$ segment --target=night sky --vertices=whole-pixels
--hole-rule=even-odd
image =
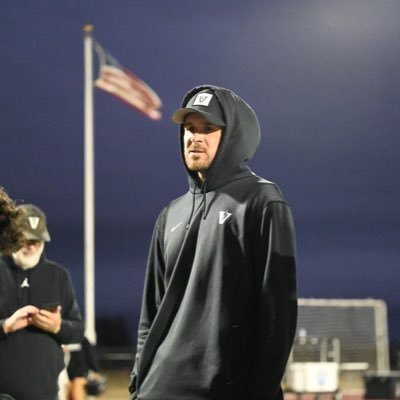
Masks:
[[[121,62],[149,84],[163,100],[163,119],[156,123],[103,92],[95,90],[96,228],[96,310],[98,317],[124,319],[135,342],[148,246],[156,217],[164,204],[187,191],[187,180],[179,155],[177,126],[169,120],[187,90],[204,83],[230,88],[246,100],[258,114],[262,130],[262,142],[250,165],[255,173],[279,184],[292,208],[297,230],[299,296],[309,298],[375,298],[385,300],[388,306],[391,341],[400,342],[400,217],[399,206],[400,184],[400,22],[400,2],[395,0],[331,0],[327,1],[245,0],[167,0],[83,0],[2,0],[0,6],[0,183],[18,202],[33,202],[47,213],[52,241],[46,248],[48,257],[63,264],[71,271],[79,301],[83,308],[83,119],[83,25],[93,23],[95,38]]]

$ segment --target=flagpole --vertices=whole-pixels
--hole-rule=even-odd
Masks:
[[[92,344],[96,344],[97,340],[95,325],[95,249],[94,240],[95,236],[94,211],[95,209],[94,192],[94,116],[93,83],[93,38],[92,34],[94,29],[92,25],[85,25],[83,29],[84,33],[84,252],[85,302],[85,335]]]

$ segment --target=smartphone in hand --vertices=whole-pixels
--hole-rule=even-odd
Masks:
[[[57,303],[46,303],[48,304],[44,304],[41,308],[42,309],[47,310],[45,311],[56,312],[57,308],[59,304]]]

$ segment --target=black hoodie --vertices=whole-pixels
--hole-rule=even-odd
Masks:
[[[291,212],[277,185],[254,175],[247,165],[257,148],[260,140],[260,130],[257,118],[250,106],[230,90],[208,85],[193,88],[183,99],[183,108],[194,94],[207,88],[211,89],[220,102],[226,123],[215,159],[207,171],[204,183],[199,182],[195,173],[188,170],[190,190],[163,209],[158,218],[154,229],[148,261],[138,336],[136,359],[130,387],[131,399],[150,400],[274,400],[283,399],[280,384],[295,334],[297,307],[295,262],[295,235]],[[183,126],[180,130],[181,153],[183,158]]]
[[[84,328],[79,307],[77,303],[69,272],[63,267],[49,260],[42,254],[40,261],[34,268],[24,270],[16,265],[11,257],[0,255],[0,393],[7,393],[13,396],[17,400],[35,400],[52,399],[56,396],[58,389],[58,375],[64,367],[64,355],[61,344],[82,342]],[[62,322],[60,331],[56,334],[52,334],[31,326],[6,335],[2,327],[5,320],[20,308],[30,304],[40,308],[51,303],[55,303],[61,305]]]

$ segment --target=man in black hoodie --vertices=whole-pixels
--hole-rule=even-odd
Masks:
[[[18,400],[56,400],[58,389],[58,375],[64,367],[64,357],[61,344],[77,343],[83,340],[83,323],[69,273],[61,266],[47,259],[44,254],[45,243],[50,241],[45,215],[41,209],[31,204],[25,204],[18,207],[20,214],[20,222],[25,238],[24,245],[12,255],[0,255],[0,393],[6,393]]]
[[[140,320],[135,364],[132,373],[130,387],[131,399],[150,400],[281,400],[283,396],[280,384],[295,335],[297,308],[295,260],[295,233],[290,209],[277,185],[255,175],[247,165],[257,148],[260,140],[260,129],[256,115],[250,106],[231,90],[204,84],[189,91],[183,100],[182,107],[173,114],[172,120],[180,126],[180,144],[182,158],[189,177],[189,191],[166,206],[161,212],[155,225],[149,254]]]

